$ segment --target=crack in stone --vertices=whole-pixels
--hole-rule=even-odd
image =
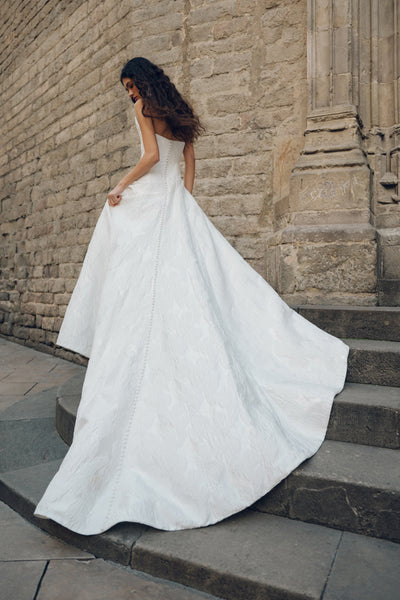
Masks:
[[[43,580],[47,571],[50,561],[51,560],[47,560],[41,576],[38,583],[33,600],[37,600],[37,599],[41,586]]]
[[[338,541],[332,561],[330,566],[329,571],[320,596],[320,600],[323,600],[324,595],[329,581],[329,579],[335,563],[337,554],[339,550],[339,547],[341,543],[344,533],[344,531],[342,531]]]

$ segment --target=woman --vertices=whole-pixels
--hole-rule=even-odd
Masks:
[[[72,445],[36,508],[35,516],[53,519],[73,531],[87,535],[103,532],[120,521],[134,521],[165,530],[175,530],[210,525],[248,506],[268,492],[302,462],[316,452],[324,440],[334,396],[344,387],[349,347],[340,340],[316,327],[287,306],[267,282],[250,266],[213,225],[191,195],[194,177],[193,142],[203,129],[198,118],[161,69],[142,57],[127,62],[120,79],[133,102],[143,155],[135,167],[111,191],[98,220],[56,343],[90,357],[82,390]],[[184,154],[185,174],[182,182],[178,163]]]

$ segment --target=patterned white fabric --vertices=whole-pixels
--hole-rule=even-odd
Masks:
[[[324,439],[334,396],[343,388],[347,368],[348,346],[295,313],[219,232],[183,185],[179,164],[184,144],[157,135],[161,159],[147,174],[126,189],[119,205],[111,208],[106,201],[95,228],[56,343],[90,357],[82,391],[72,445],[37,506],[34,516],[49,518],[82,535],[101,533],[120,521],[141,522],[167,531],[210,525],[252,504],[318,450]]]

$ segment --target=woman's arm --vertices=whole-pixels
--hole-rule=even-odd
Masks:
[[[143,141],[144,151],[143,155],[133,169],[128,173],[121,180],[108,195],[108,199],[110,206],[114,206],[120,202],[122,193],[126,187],[141,177],[151,169],[159,160],[159,150],[157,142],[151,117],[145,117],[142,113],[143,102],[140,97],[135,103],[134,108],[141,132]]]
[[[192,143],[185,143],[184,149],[183,151],[185,164],[184,183],[185,188],[192,194],[195,176],[195,157],[193,145]]]

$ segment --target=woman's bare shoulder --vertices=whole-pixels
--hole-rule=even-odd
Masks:
[[[137,116],[142,115],[143,103],[143,102],[142,98],[138,98],[134,104],[134,106],[135,112]]]

